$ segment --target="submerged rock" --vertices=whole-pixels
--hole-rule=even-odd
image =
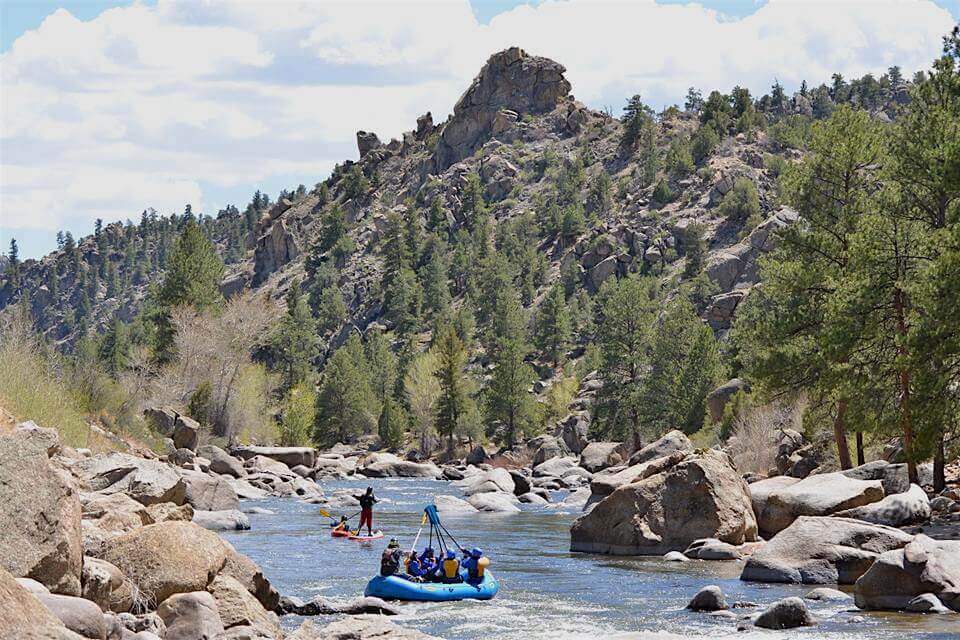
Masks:
[[[755,626],[770,629],[780,630],[805,626],[813,626],[815,622],[803,600],[798,597],[788,597],[773,603],[757,616],[754,622]]]
[[[714,611],[725,610],[729,608],[727,604],[723,593],[719,586],[712,585],[701,588],[688,603],[686,608],[696,611]]]

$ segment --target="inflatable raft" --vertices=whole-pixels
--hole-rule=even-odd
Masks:
[[[376,576],[369,581],[365,590],[365,596],[374,596],[384,599],[397,600],[441,602],[469,599],[488,600],[494,597],[499,589],[499,583],[488,570],[480,582],[466,582],[449,584],[443,583],[420,583],[411,581],[399,576]]]

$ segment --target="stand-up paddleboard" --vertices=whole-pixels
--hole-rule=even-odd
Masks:
[[[376,530],[378,531],[374,531],[372,535],[360,535],[359,532],[357,534],[351,533],[348,535],[348,539],[357,541],[361,542],[382,539],[384,535],[382,531]]]

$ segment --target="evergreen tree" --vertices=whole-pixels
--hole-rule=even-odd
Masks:
[[[656,279],[631,276],[618,281],[608,280],[600,291],[600,318],[598,322],[598,342],[601,363],[599,373],[603,386],[598,397],[594,426],[595,432],[609,438],[623,438],[640,433],[642,409],[641,381],[648,361],[649,338],[652,324],[659,307]]]
[[[698,317],[694,308],[683,296],[679,296],[667,305],[662,318],[653,331],[649,357],[650,371],[644,376],[642,398],[639,404],[641,425],[650,432],[651,437],[658,437],[672,428],[678,428],[689,434],[703,427],[706,406],[705,397],[721,381],[723,369],[712,330]]]
[[[98,357],[107,372],[115,377],[127,368],[131,346],[129,328],[119,318],[115,318],[111,324],[109,329],[100,340],[98,351]]]
[[[492,423],[498,422],[503,425],[505,445],[512,448],[519,435],[529,431],[536,419],[536,402],[529,388],[536,376],[531,366],[524,362],[530,350],[526,334],[526,320],[515,291],[511,288],[501,291],[498,297],[493,325],[494,340],[490,350],[491,361],[494,366],[487,394],[487,415]]]
[[[402,405],[396,402],[389,394],[384,399],[378,421],[378,433],[381,444],[390,449],[396,449],[403,445],[403,437],[407,419]]]
[[[317,329],[322,334],[334,332],[340,327],[346,318],[348,311],[347,306],[339,287],[331,285],[321,290],[316,308],[317,312]]]
[[[564,358],[570,341],[571,331],[571,318],[562,287],[554,286],[544,299],[541,305],[537,319],[535,340],[537,346],[543,353],[556,367]]]
[[[483,187],[479,175],[475,172],[469,174],[461,194],[461,209],[460,207],[461,218],[466,226],[471,229],[475,228],[482,219],[486,217],[487,213],[487,208],[483,193]]]
[[[328,445],[338,442],[349,442],[372,429],[378,406],[366,372],[367,365],[362,344],[358,335],[354,332],[345,344],[334,352],[324,370],[323,379],[317,399],[317,409],[314,439],[317,444]]]
[[[281,390],[288,391],[311,378],[312,361],[316,354],[317,348],[316,327],[305,298],[301,293],[300,284],[295,282],[288,292],[286,299],[286,313],[280,321],[272,339],[272,343],[281,372]]]
[[[690,87],[686,95],[684,106],[685,110],[693,113],[698,114],[703,107],[704,101],[701,92],[693,87]]]
[[[172,355],[173,341],[173,328],[170,323],[169,314],[175,307],[188,306],[200,311],[218,306],[223,300],[219,287],[223,277],[224,267],[213,244],[205,235],[195,220],[189,219],[186,224],[167,263],[167,269],[158,297],[161,313],[158,324],[158,335],[157,356],[160,361],[168,361]]]
[[[437,413],[435,423],[436,430],[441,438],[446,438],[448,443],[448,451],[452,451],[454,446],[454,436],[457,432],[462,418],[468,413],[471,402],[467,388],[465,368],[467,359],[466,350],[463,343],[452,326],[448,325],[440,329],[436,344],[438,360],[436,374],[440,387],[440,392],[437,402]]]
[[[390,349],[389,341],[382,332],[376,331],[368,336],[365,347],[365,352],[368,365],[371,387],[379,403],[384,403],[393,394],[396,384],[398,373],[398,365],[397,358]]]
[[[624,112],[621,120],[624,126],[624,131],[621,139],[621,143],[625,148],[634,149],[641,138],[642,130],[653,122],[654,113],[652,109],[643,102],[640,94],[635,94],[628,101],[624,108]]]
[[[424,303],[425,308],[435,316],[442,314],[448,309],[451,299],[447,265],[444,252],[434,250],[423,271],[423,281]]]
[[[301,383],[290,388],[283,400],[279,426],[281,446],[304,446],[309,444],[311,432],[316,418],[316,393],[311,384]]]

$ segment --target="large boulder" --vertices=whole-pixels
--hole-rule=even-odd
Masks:
[[[758,480],[749,484],[748,486],[751,496],[751,502],[759,523],[759,519],[768,498],[773,493],[797,483],[801,479],[788,476],[774,476],[774,477]]]
[[[248,626],[269,637],[278,637],[282,635],[275,615],[268,612],[254,596],[238,581],[233,577],[222,575],[215,578],[209,586],[208,591],[213,595],[222,623],[225,628],[240,626]]]
[[[758,505],[757,518],[761,532],[768,536],[773,535],[789,526],[796,518],[803,515],[816,516],[824,516],[879,501],[885,496],[881,481],[863,481],[850,478],[838,472],[810,476],[796,483],[770,492],[762,503]]]
[[[501,492],[513,495],[516,486],[512,476],[508,471],[502,468],[493,468],[493,469],[468,477],[462,481],[458,481],[456,485],[461,486],[466,496],[469,496],[481,493],[494,492]]]
[[[81,507],[78,494],[68,474],[48,458],[59,446],[55,433],[50,430],[35,431],[18,428],[0,440],[0,553],[0,566],[15,576],[33,578],[55,592],[70,595],[81,595],[80,579],[82,558]]]
[[[441,515],[465,514],[476,513],[478,509],[465,500],[454,496],[446,495],[435,495],[433,503]]]
[[[589,442],[588,436],[590,424],[588,414],[583,412],[579,413],[573,413],[569,415],[558,424],[556,431],[556,435],[561,438],[565,445],[572,453],[576,454],[581,453],[583,449]]]
[[[467,501],[471,505],[477,510],[481,511],[497,513],[515,513],[521,511],[516,505],[516,499],[512,494],[487,492],[485,493],[478,493],[470,496]]]
[[[406,477],[438,479],[442,477],[442,471],[433,463],[421,463],[405,460],[393,454],[387,453],[378,453],[370,455],[359,470],[366,476],[379,478],[386,477]]]
[[[149,408],[144,411],[144,416],[152,425],[157,432],[164,436],[170,436],[173,432],[179,414],[173,407],[167,406],[156,408]]]
[[[672,430],[655,441],[645,446],[630,456],[628,464],[632,466],[656,459],[664,457],[679,451],[684,452],[688,452],[693,450],[693,445],[684,433],[678,430]]]
[[[173,595],[162,602],[156,611],[166,626],[164,640],[213,640],[225,631],[222,623],[216,601],[212,595],[204,590]]]
[[[911,485],[908,474],[908,465],[904,463],[891,463],[883,459],[879,459],[842,472],[846,476],[856,479],[865,480],[880,480],[883,484],[885,494],[890,495],[908,492]],[[920,485],[928,485],[933,483],[933,473],[932,464],[918,464],[917,468]]]
[[[159,461],[140,458],[124,453],[113,452],[108,454],[101,454],[81,461],[73,466],[73,470],[95,491],[103,493],[124,493],[143,504],[148,505],[166,502],[172,502],[179,505],[184,503],[185,499],[186,486],[181,476],[175,469]]]
[[[713,585],[709,585],[699,590],[693,597],[688,604],[686,608],[694,611],[716,611],[725,610],[729,608],[724,595],[719,586]]]
[[[107,629],[103,612],[98,605],[84,598],[52,594],[38,594],[37,598],[47,609],[61,621],[66,628],[77,633],[85,638],[97,640],[106,640]]]
[[[742,580],[769,582],[818,584],[851,584],[865,572],[881,553],[903,547],[912,539],[911,535],[893,528],[846,518],[801,516],[749,557],[740,576]]]
[[[578,518],[571,530],[571,550],[626,555],[662,555],[670,550],[682,551],[699,538],[713,538],[736,545],[756,539],[757,528],[746,484],[733,467],[729,458],[724,452],[709,450],[702,454],[690,454],[656,474],[619,488],[601,501],[588,513]]]
[[[923,489],[917,485],[911,485],[908,491],[890,495],[877,502],[835,513],[837,516],[852,518],[868,522],[896,527],[928,520],[931,515],[930,501]]]
[[[136,586],[143,597],[157,605],[173,594],[205,590],[210,582],[223,567],[231,550],[217,535],[193,523],[178,521],[170,521],[147,526],[122,535],[106,542],[100,557],[118,567]]]
[[[213,445],[203,445],[197,449],[197,454],[210,461],[209,466],[209,470],[214,473],[232,476],[236,478],[243,478],[246,474],[242,462],[222,449]]]
[[[559,478],[565,476],[572,470],[578,467],[576,458],[570,457],[555,456],[544,461],[533,467],[532,474],[534,478],[545,477],[552,477]]]
[[[186,449],[195,452],[198,444],[200,429],[200,425],[196,420],[184,415],[178,415],[176,419],[171,437],[175,446],[179,449]]]
[[[19,584],[10,573],[0,567],[0,638],[13,640],[22,638],[29,639],[60,640],[81,640],[82,636],[68,630],[58,618],[38,600],[37,596]]]
[[[551,436],[541,436],[528,443],[534,451],[532,462],[532,466],[535,467],[552,458],[561,457],[565,454],[565,447],[562,441],[555,437]]]
[[[933,594],[947,607],[955,611],[960,611],[960,541],[936,541],[921,533],[902,548],[888,551],[880,555],[868,570],[856,582],[854,588],[855,603],[859,608],[875,610],[882,609],[897,610],[906,609],[914,598],[923,594]]]
[[[298,629],[288,636],[286,640],[440,640],[434,636],[431,636],[417,630],[400,627],[382,615],[360,615],[347,617],[331,623],[319,629],[311,621],[306,621]]]
[[[750,388],[749,383],[739,378],[734,378],[710,392],[707,396],[706,401],[712,422],[718,422],[722,419],[726,405],[735,394],[741,391],[749,392]]]
[[[223,568],[219,575],[232,577],[242,584],[250,594],[254,596],[267,611],[272,611],[276,610],[280,600],[280,594],[272,585],[255,562],[245,555],[232,551],[228,556]]]
[[[118,567],[104,560],[92,557],[86,557],[83,564],[82,581],[82,597],[95,603],[104,611],[124,612],[129,611],[134,603],[134,592],[133,585],[125,577]]]
[[[592,494],[597,497],[608,496],[620,487],[659,473],[662,469],[672,466],[685,458],[688,454],[684,451],[675,451],[664,456],[648,460],[625,468],[617,467],[610,468],[594,475],[591,480],[590,487]]]
[[[250,521],[248,516],[239,510],[228,510],[208,511],[198,510],[194,512],[191,521],[206,529],[214,531],[227,531],[246,530],[250,529]]]
[[[441,172],[455,163],[471,155],[491,137],[497,116],[504,108],[520,115],[550,112],[570,92],[570,85],[564,77],[564,66],[546,58],[531,56],[515,46],[491,56],[471,85],[454,106],[453,114],[441,130],[435,153],[436,171]]]
[[[622,463],[622,458],[617,450],[620,445],[615,442],[591,442],[581,452],[579,465],[588,471],[594,473],[603,469]]]
[[[195,471],[183,471],[183,478],[186,485],[185,497],[188,504],[198,511],[212,511],[239,510],[240,506],[239,500],[236,492],[228,481],[218,477]]]
[[[300,465],[310,468],[314,466],[316,458],[316,450],[309,447],[281,447],[259,446],[243,446],[232,449],[231,453],[243,460],[247,460],[256,456],[262,456],[281,462],[289,467]]]

